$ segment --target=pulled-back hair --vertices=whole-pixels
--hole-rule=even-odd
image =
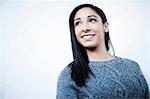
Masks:
[[[79,10],[85,7],[88,7],[92,9],[101,17],[103,25],[106,21],[107,23],[107,19],[103,11],[99,8],[91,4],[83,4],[78,6],[71,12],[69,19],[69,24],[71,36],[72,49],[73,53],[73,61],[71,65],[71,77],[75,82],[77,86],[81,87],[85,85],[86,79],[88,79],[90,73],[93,74],[89,66],[88,65],[89,61],[86,50],[85,50],[84,46],[83,46],[78,42],[76,37],[75,35],[74,22],[74,18],[78,10]],[[105,33],[105,45],[108,52],[109,49],[109,47],[110,43],[109,45],[110,41],[109,43],[110,38],[109,36],[109,32],[107,33]]]

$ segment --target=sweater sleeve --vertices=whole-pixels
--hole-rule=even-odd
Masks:
[[[150,97],[149,97],[149,88],[148,88],[148,85],[147,82],[138,63],[136,63],[139,71],[139,73],[141,78],[141,82],[143,82],[141,85],[143,85],[143,87],[145,87],[145,97],[146,99],[149,99]],[[145,83],[144,83],[145,82]]]
[[[141,69],[139,64],[135,62],[136,65],[135,66],[137,67],[137,71],[139,71],[137,73],[139,73],[137,75],[139,74],[141,79],[141,82],[143,82],[141,85],[143,85],[143,87],[145,87],[145,97],[146,99],[149,99],[150,97],[149,97],[149,88],[148,88],[148,85],[146,80]],[[144,82],[145,82],[145,83]]]
[[[57,92],[56,99],[77,99],[76,91],[75,86],[73,83],[72,78],[71,80],[71,75],[69,66],[67,66],[60,74],[58,78],[57,85]]]
[[[132,65],[133,71],[134,73],[135,71],[135,75],[139,75],[140,81],[141,82],[143,83],[140,83],[141,87],[145,90],[142,91],[145,93],[145,98],[148,99],[150,98],[149,95],[149,90],[147,82],[144,76],[139,64],[138,63],[134,61],[130,61],[129,63],[134,65]]]

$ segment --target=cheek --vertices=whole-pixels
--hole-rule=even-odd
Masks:
[[[77,38],[80,37],[80,33],[79,29],[75,29],[75,34]]]
[[[96,31],[98,35],[103,35],[104,33],[102,26],[99,25],[94,27],[95,33]]]

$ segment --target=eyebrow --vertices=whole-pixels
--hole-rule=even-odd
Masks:
[[[95,15],[89,15],[88,18],[93,17],[99,18]]]
[[[81,18],[78,18],[73,21],[80,20],[81,20]]]
[[[99,18],[95,15],[90,15],[86,17],[89,17],[87,18],[94,17]],[[73,21],[80,20],[81,20],[81,18],[78,18]]]

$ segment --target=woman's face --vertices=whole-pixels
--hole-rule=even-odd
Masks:
[[[85,7],[77,11],[76,16],[75,14],[74,20],[75,34],[78,41],[78,42],[86,48],[96,48],[101,46],[105,44],[104,37],[104,32],[108,32],[108,24],[107,22],[103,24],[102,21],[101,17],[92,9],[88,7]]]

